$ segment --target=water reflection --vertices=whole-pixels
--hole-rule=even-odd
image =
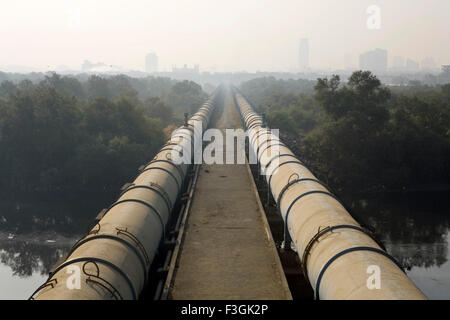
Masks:
[[[32,199],[24,203],[6,199],[0,200],[0,299],[27,299],[34,291],[38,287],[46,281],[49,271],[53,266],[92,225],[93,219],[105,203],[109,203],[113,200],[101,196],[93,195],[91,199],[80,201],[57,200],[57,195],[51,199]]]
[[[44,282],[51,268],[71,247],[78,237],[66,237],[56,233],[19,235],[12,238],[10,233],[4,233],[0,232],[0,299],[27,299],[36,288]]]
[[[354,196],[350,206],[352,215],[360,222],[373,228],[389,253],[397,259],[404,267],[410,277],[423,292],[431,299],[450,299],[450,264],[448,260],[450,244],[450,203],[448,194],[435,194],[431,195],[415,195],[388,197],[364,197],[356,201]]]
[[[51,267],[68,251],[75,240],[73,239],[69,239],[58,236],[58,238],[62,241],[54,242],[53,238],[42,240],[42,236],[38,238],[27,235],[30,239],[26,240],[20,239],[8,239],[0,242],[0,263],[7,265],[11,268],[14,276],[25,277],[30,276],[34,273],[47,274]],[[42,241],[36,240],[40,238]]]
[[[446,195],[436,195],[432,197],[398,197],[393,198],[385,197],[351,197],[352,201],[344,201],[354,217],[363,224],[373,227],[376,233],[388,250],[406,269],[409,276],[424,293],[431,299],[450,299],[450,264],[449,260],[450,248],[450,197]],[[84,222],[71,226],[78,232],[67,232],[67,227],[52,232],[48,231],[44,233],[36,228],[26,228],[32,232],[19,231],[18,227],[10,228],[0,225],[0,299],[27,299],[35,289],[44,282],[50,269],[72,246],[85,230],[88,223]],[[53,230],[59,229],[52,225]],[[50,230],[46,228],[40,230]]]

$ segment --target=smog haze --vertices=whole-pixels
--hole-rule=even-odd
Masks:
[[[0,67],[11,65],[25,66],[41,70],[54,70],[62,66],[75,70],[79,69],[84,60],[99,61],[131,70],[144,70],[144,57],[149,52],[155,52],[159,58],[160,71],[170,70],[174,66],[199,64],[201,70],[227,72],[244,71],[291,71],[298,68],[298,48],[300,39],[305,37],[309,41],[311,69],[335,69],[357,66],[359,54],[379,47],[388,51],[390,66],[395,55],[419,61],[427,57],[432,57],[438,65],[450,63],[449,18],[450,0],[398,0],[394,1],[356,0],[334,1],[284,0],[280,1],[246,0],[215,1],[205,0],[126,1],[121,0],[75,1],[45,0],[35,1],[3,1],[0,13],[0,30],[2,42],[0,53]],[[378,29],[368,29],[367,22],[370,15],[367,10],[372,4],[380,8],[380,25]]]

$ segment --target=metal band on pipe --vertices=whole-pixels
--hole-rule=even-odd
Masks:
[[[162,239],[166,238],[165,237],[165,224],[162,217],[158,211],[150,204],[142,200],[138,199],[123,199],[125,200],[118,201],[112,204],[107,210],[104,214],[103,217],[114,207],[117,205],[128,202],[134,202],[139,203],[146,206],[152,210],[157,216],[159,219],[162,229]]]
[[[184,150],[185,150],[184,146],[180,143],[182,142],[170,142],[170,140],[165,144],[163,145],[161,150],[157,153],[162,153],[160,152],[164,151],[165,147],[170,146],[177,146]]]
[[[87,261],[98,262],[107,266],[113,269],[121,275],[126,281],[132,293],[133,299],[133,300],[137,300],[138,293],[137,292],[132,282],[126,273],[120,268],[111,262],[101,258],[93,257],[79,257],[81,258],[77,258],[70,260],[66,261],[56,268],[54,272],[49,276],[52,277],[59,271],[68,265],[79,262]]]
[[[265,133],[271,133],[271,130],[270,129],[262,128],[256,131],[258,132],[253,136],[251,143],[253,145],[259,136]],[[263,130],[265,131],[260,131]]]
[[[277,205],[278,212],[281,212],[280,208],[281,204],[281,201],[284,194],[289,188],[291,186],[297,183],[306,181],[310,181],[315,182],[325,187],[326,187],[324,183],[316,179],[308,178],[302,178],[300,179],[296,179],[291,181],[283,187],[283,188],[279,194],[276,201]]]
[[[183,132],[173,132],[171,136],[171,140],[177,138],[181,138],[182,140],[186,139],[187,140],[193,144],[192,134],[191,136],[190,134]],[[187,139],[188,138],[190,139]]]
[[[265,166],[265,168],[268,168],[274,159],[275,160],[276,158],[287,157],[291,157],[297,160],[303,165],[301,166],[305,166],[305,164],[296,156],[295,155],[286,153],[287,154],[283,154],[277,155],[270,159]]]
[[[194,121],[198,121],[202,122],[203,125],[204,120],[207,124],[207,120],[205,120],[205,117],[197,116],[193,116],[195,117],[190,118],[190,122],[191,120]]]
[[[286,164],[288,164],[293,163],[298,164],[302,166],[307,169],[305,165],[299,160],[293,161],[287,161],[280,164],[272,170],[272,174],[271,172],[268,183],[269,188],[271,189],[271,181],[273,176],[278,169],[282,166]]]
[[[244,121],[247,126],[250,126],[251,124],[256,122],[257,121],[262,121],[262,119],[258,116],[249,116],[251,117],[247,117]]]
[[[292,240],[288,229],[288,219],[290,211],[293,205],[300,199],[308,195],[313,194],[322,194],[330,196],[342,205],[341,201],[334,195],[327,191],[317,190],[312,190],[314,191],[309,191],[302,194],[298,196],[292,201],[287,210],[284,219],[284,227],[285,233],[284,235],[285,239],[285,243],[291,243]]]
[[[333,233],[334,230],[339,229],[352,229],[361,232],[365,234],[371,238],[378,244],[378,240],[374,237],[373,233],[369,229],[354,225],[336,225],[332,226],[328,226],[318,231],[310,240],[304,250],[301,261],[303,273],[305,275],[305,279],[309,282],[307,267],[307,261],[311,250],[314,244],[319,241],[322,236],[329,232]]]
[[[190,120],[198,120],[193,118],[200,117],[204,119],[202,120],[205,120],[207,122],[208,122],[208,118],[207,115],[203,114],[205,113],[197,112],[196,115],[195,113],[193,117],[192,116]]]
[[[261,151],[261,155],[257,154],[258,156],[258,162],[260,162],[262,157],[262,156],[266,150],[270,148],[278,145],[279,146],[286,147],[287,149],[287,147],[284,143],[280,142],[278,143],[272,144],[267,146]],[[273,141],[277,141],[275,140],[270,140]]]
[[[179,173],[183,181],[184,179],[184,173],[182,169],[176,164],[173,161],[161,159],[156,159],[158,160],[153,160],[146,164],[145,167],[147,167],[153,163],[159,162],[163,162],[168,163],[172,165],[176,168]]]
[[[139,188],[143,189],[147,189],[153,191],[159,195],[161,196],[161,197],[164,201],[168,209],[169,214],[172,210],[172,206],[169,199],[159,190],[150,186],[144,185],[135,185],[133,186],[132,186],[123,191],[119,196],[119,198],[129,191],[135,189],[139,189]]]
[[[184,152],[186,152],[186,149],[179,144],[175,144],[173,145],[177,146],[181,148],[181,150],[178,150],[173,147],[168,146],[168,145],[162,148],[158,153],[158,155],[163,152],[165,151],[169,151],[169,150],[178,152],[180,156],[182,153],[184,157]],[[189,154],[189,152],[186,153]]]
[[[177,128],[179,129],[175,129],[172,134],[172,137],[178,137],[175,135],[182,135],[186,137],[192,138],[192,135],[186,132],[182,131],[182,130],[186,128]]]
[[[259,153],[260,148],[265,144],[269,142],[273,142],[272,141],[283,143],[280,141],[281,140],[277,138],[275,139],[270,138],[265,140],[260,144],[258,145],[256,154],[258,155]]]
[[[86,237],[77,242],[71,249],[67,256],[68,257],[73,254],[74,251],[84,244],[90,241],[98,239],[106,239],[115,241],[119,242],[123,244],[129,248],[135,253],[139,260],[143,269],[144,277],[144,285],[146,285],[148,280],[148,276],[147,269],[146,265],[149,264],[149,260],[148,255],[144,247],[142,255],[138,250],[137,247],[132,244],[124,239],[116,235],[110,234],[98,234],[88,237]],[[142,256],[143,253],[144,259]],[[145,262],[144,260],[145,257]]]
[[[263,123],[262,122],[260,123],[253,123],[250,127],[249,125],[248,129],[251,129],[257,126],[259,126]]]
[[[259,117],[259,115],[253,112],[248,112],[244,117],[246,120],[251,117]]]
[[[57,283],[57,279],[49,279],[52,277],[49,277],[44,284],[43,284],[37,288],[29,298],[28,300],[35,300],[34,297],[36,294],[45,288],[49,286],[50,286],[53,288]]]
[[[178,189],[179,191],[181,187],[180,184],[176,178],[173,174],[173,173],[166,169],[161,167],[150,167],[145,169],[138,175],[140,175],[147,171],[154,170],[160,170],[164,171],[170,175],[175,181],[178,187]]]
[[[406,273],[403,269],[403,267],[399,264],[397,260],[387,253],[387,252],[377,248],[372,247],[360,246],[359,247],[355,247],[343,250],[332,257],[322,268],[320,272],[316,283],[315,292],[315,298],[316,300],[320,300],[319,291],[322,278],[324,274],[327,269],[331,264],[333,262],[340,257],[348,253],[358,251],[369,251],[373,252],[378,253],[386,257],[396,264],[404,273]]]
[[[193,126],[189,124],[186,126],[182,126],[181,129],[186,129],[190,131],[194,134],[195,133],[193,128],[189,127],[190,126],[194,127]]]
[[[257,120],[261,120],[261,117],[255,114],[250,113],[245,116],[244,117],[244,122],[249,125],[252,121]]]
[[[247,125],[249,126],[254,123],[258,121],[261,121],[262,123],[262,119],[258,116],[252,119],[249,119],[250,117],[246,119]]]

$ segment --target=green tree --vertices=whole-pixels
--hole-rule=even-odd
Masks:
[[[166,100],[169,105],[173,106],[176,118],[182,119],[185,112],[192,114],[195,112],[198,107],[206,99],[206,95],[202,90],[201,86],[194,82],[185,80],[186,81],[177,82],[172,88],[168,95]]]
[[[15,92],[17,88],[15,84],[13,82],[9,81],[2,81],[0,85],[0,97],[7,97],[11,94]]]
[[[387,108],[387,102],[390,96],[389,90],[381,85],[380,81],[368,71],[357,71],[350,77],[347,85],[341,85],[339,76],[334,76],[330,79],[319,79],[315,88],[316,92],[315,96],[326,117],[322,125],[303,140],[303,151],[309,162],[328,180],[341,187],[352,187],[356,186],[365,187],[379,183],[379,179],[375,172],[384,166],[378,161],[381,146],[380,139],[389,116]]]
[[[166,124],[170,123],[173,119],[173,108],[164,102],[158,97],[148,97],[144,103],[144,107],[146,115],[150,117],[159,119],[165,124]]]
[[[93,98],[110,98],[112,95],[109,87],[108,80],[99,76],[95,75],[92,75],[88,80],[86,84],[88,97]]]
[[[81,83],[75,78],[71,77],[62,77],[55,73],[50,74],[52,75],[46,75],[44,80],[41,83],[44,85],[48,85],[53,87],[57,90],[63,93],[70,95],[74,95],[77,97],[84,97],[85,93]]]

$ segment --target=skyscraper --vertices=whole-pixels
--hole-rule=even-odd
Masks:
[[[374,50],[365,52],[359,56],[359,67],[363,70],[369,70],[375,72],[385,72],[387,69],[387,51],[382,49],[376,49]]]
[[[418,71],[420,66],[419,63],[413,60],[408,58],[406,62],[406,67],[408,71]]]
[[[300,39],[299,52],[299,65],[300,71],[305,71],[309,69],[309,44],[308,39],[304,38],[302,39]]]
[[[158,71],[158,56],[154,53],[150,53],[146,55],[145,62],[145,68],[146,72],[150,73],[154,73]]]
[[[380,49],[376,49],[371,51],[366,52],[360,55],[360,68],[363,70],[367,70],[375,72],[384,72],[387,70],[388,60],[388,54],[386,50]]]
[[[436,64],[433,58],[431,57],[427,57],[421,61],[421,66],[422,70],[427,71],[435,70],[436,68]]]
[[[393,68],[398,69],[404,68],[405,66],[404,58],[400,56],[395,56],[393,60]]]

